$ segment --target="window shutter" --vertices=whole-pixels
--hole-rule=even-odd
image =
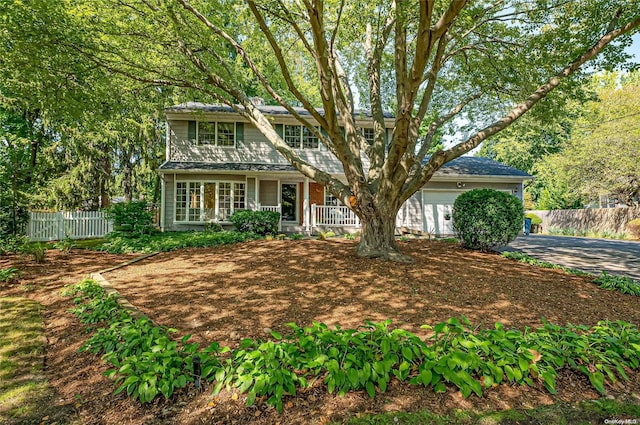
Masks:
[[[275,126],[275,130],[280,137],[283,138],[284,138],[284,125],[282,124],[276,124]]]
[[[320,141],[319,142],[319,149],[322,151],[326,151],[327,149],[326,145]],[[320,132],[323,137],[328,138],[328,133],[323,129],[325,128],[320,127]]]
[[[236,122],[236,133],[235,138],[236,144],[235,142],[236,147],[244,146],[244,123],[240,122]]]
[[[191,142],[196,143],[196,121],[188,121],[188,140]]]

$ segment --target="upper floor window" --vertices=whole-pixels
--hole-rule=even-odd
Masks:
[[[236,131],[236,127],[235,123],[219,122],[198,122],[197,131],[197,135],[196,137],[198,145],[211,145],[227,147],[235,147]]]
[[[373,145],[375,136],[373,128],[362,128],[362,133],[364,138],[367,142],[369,145]]]
[[[285,142],[291,147],[295,149],[318,149],[319,145],[319,140],[317,136],[312,133],[312,131],[305,127],[300,125],[284,125],[283,137]]]

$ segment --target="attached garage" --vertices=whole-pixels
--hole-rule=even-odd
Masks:
[[[522,200],[523,182],[533,177],[528,174],[516,169],[486,158],[476,157],[461,157],[444,165],[424,187],[407,201],[400,210],[397,222],[398,228],[412,232],[422,232],[439,236],[454,235],[452,218],[453,206],[456,198],[466,191],[478,188],[489,188],[506,192]]]
[[[423,231],[430,234],[445,235],[449,235],[454,234],[451,217],[455,200],[463,192],[462,190],[430,189],[423,189],[422,193],[423,205],[423,219],[424,227]]]

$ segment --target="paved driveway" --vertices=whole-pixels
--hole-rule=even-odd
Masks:
[[[610,274],[628,276],[640,282],[640,242],[587,238],[533,235],[521,236],[500,251],[521,251],[535,258],[561,265],[582,270],[599,275],[602,270]]]

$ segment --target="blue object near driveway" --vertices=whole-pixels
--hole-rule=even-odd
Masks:
[[[532,219],[530,218],[525,218],[524,223],[524,234],[528,236],[530,233],[531,229]]]

